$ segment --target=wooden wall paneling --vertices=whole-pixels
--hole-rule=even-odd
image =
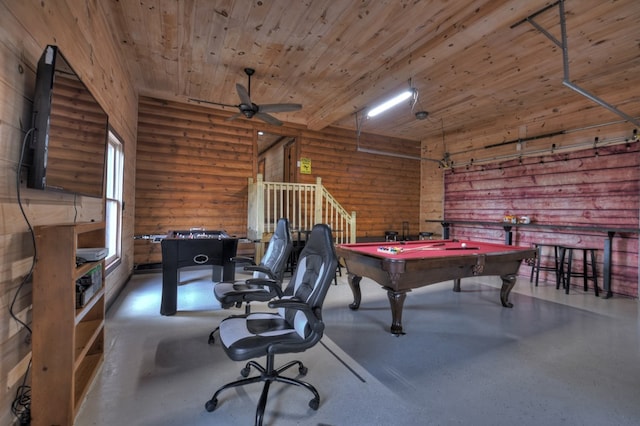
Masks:
[[[409,231],[415,238],[420,230],[419,216],[420,182],[420,161],[396,157],[383,154],[389,152],[402,154],[419,158],[420,152],[419,143],[402,139],[362,134],[358,142],[354,133],[333,128],[317,132],[303,132],[300,145],[301,157],[311,158],[313,174],[300,177],[309,182],[317,176],[321,177],[324,185],[346,210],[357,212],[357,237],[383,237],[386,230],[395,230],[401,233],[403,221],[409,222]],[[378,154],[357,151],[358,146],[382,152]]]
[[[623,228],[638,228],[640,223],[640,141],[627,143],[560,154],[514,160],[481,166],[472,166],[453,169],[445,173],[445,217],[449,220],[474,220],[498,223],[505,214],[531,216],[533,223]],[[614,293],[638,297],[638,234],[631,234],[614,237],[612,282]],[[605,232],[518,228],[513,243],[526,246],[538,242],[581,246],[598,248],[599,273],[602,274],[602,262]],[[504,230],[500,227],[467,226],[455,225],[455,238],[467,238],[494,241],[504,241]],[[521,272],[526,275],[528,268],[524,267]]]
[[[627,212],[634,209],[633,200],[628,198],[626,194],[637,192],[638,186],[636,165],[638,160],[632,155],[622,155],[632,150],[631,145],[619,145],[615,147],[599,148],[597,158],[594,150],[582,151],[578,154],[560,154],[543,160],[544,174],[538,174],[534,171],[541,168],[540,160],[529,159],[521,163],[513,162],[498,169],[490,168],[467,175],[456,170],[447,182],[447,188],[450,213],[457,209],[465,212],[470,201],[474,203],[474,211],[466,214],[472,221],[474,217],[487,217],[492,209],[496,219],[517,212],[524,212],[541,222],[569,224],[600,223],[605,220],[618,227],[633,226]],[[575,209],[577,200],[586,210]],[[615,175],[615,184],[611,183]]]
[[[32,254],[30,236],[26,233],[0,234],[0,252],[4,253],[0,267],[0,281],[3,285],[4,293],[0,300],[0,308],[3,318],[2,326],[0,328],[3,338],[0,347],[3,374],[0,383],[4,384],[6,389],[14,390],[25,373],[27,366],[21,364],[23,359],[30,356],[31,346],[29,332],[16,321],[9,318],[8,312],[14,296],[24,278],[29,272],[32,262]],[[31,281],[24,284],[15,302],[13,309],[13,314],[26,324],[31,324]],[[10,399],[16,394],[9,392],[1,398],[10,405]]]
[[[33,63],[29,63],[28,58],[20,58],[19,48],[24,44],[10,38],[10,31],[17,31],[21,26],[9,18],[9,12],[4,10],[4,6],[0,6],[0,23],[0,84],[0,137],[0,159],[3,165],[0,169],[0,200],[4,202],[13,202],[16,196],[15,182],[17,166],[25,133],[31,123],[31,106],[25,99],[31,99],[33,95],[33,88],[35,80],[35,69]]]
[[[226,121],[226,115],[205,107],[141,97],[138,143],[136,189],[136,234],[160,234],[177,227],[204,226],[224,227],[229,232],[244,236],[246,232],[246,202],[247,178],[254,175],[257,159],[253,153],[255,130],[264,126],[260,122],[244,120]],[[294,126],[285,126],[277,130],[278,134],[289,135],[296,138],[299,158],[306,157],[312,159],[312,175],[302,175],[296,170],[297,181],[301,183],[315,183],[316,177],[321,177],[323,185],[349,211],[356,211],[358,216],[358,237],[383,237],[385,230],[394,229],[401,233],[403,220],[409,222],[409,232],[416,237],[419,231],[420,161],[358,151],[354,132],[333,128],[317,132]],[[364,134],[360,141],[361,146],[385,152],[398,152],[419,158],[420,145],[413,141]],[[160,246],[146,241],[135,241],[136,264],[160,262]],[[215,203],[204,198],[203,189],[212,184],[227,191],[211,190],[217,194]],[[206,219],[213,209],[222,208],[227,212],[221,219]],[[217,153],[213,159],[206,156],[214,147]],[[207,223],[192,224],[195,219]]]
[[[254,130],[244,122],[235,123],[226,121],[224,116],[216,114],[215,110],[201,106],[141,97],[139,112],[138,139],[136,173],[136,234],[163,234],[170,230],[187,229],[194,227],[203,227],[207,229],[223,229],[232,235],[245,236],[247,227],[247,192],[248,178],[254,176],[255,164],[255,140]],[[135,245],[135,264],[159,263],[161,259],[160,245],[139,240]]]
[[[497,123],[488,123],[484,126],[466,130],[448,129],[445,119],[445,143],[455,165],[464,166],[470,164],[503,162],[515,158],[538,157],[548,154],[586,149],[594,144],[597,138],[601,145],[612,141],[618,143],[632,137],[633,127],[602,107],[594,103],[571,114],[558,114],[551,106],[546,113],[538,112],[527,119],[523,118],[520,127],[505,128]],[[504,142],[514,141],[520,138],[532,138],[539,137],[539,139],[525,141],[520,147],[515,143],[499,145]],[[550,133],[547,128],[561,128],[565,133],[543,138]]]
[[[35,78],[35,63],[29,62],[29,58],[36,58],[42,52],[27,52],[21,49],[36,46],[31,40],[16,41],[9,32],[23,28],[1,4],[0,6],[2,36],[0,44],[0,56],[2,60],[0,71],[0,111],[0,165],[0,209],[2,213],[2,221],[0,225],[0,251],[3,255],[0,266],[0,282],[3,290],[1,299],[2,319],[0,349],[3,375],[0,381],[3,390],[0,394],[0,403],[5,407],[10,407],[17,388],[22,382],[28,364],[23,361],[30,356],[31,347],[29,333],[14,320],[9,317],[9,307],[21,282],[28,273],[32,262],[33,250],[26,225],[17,205],[16,190],[16,176],[19,158],[25,133],[31,123],[31,100]],[[55,194],[44,194],[39,191],[26,190],[23,183],[22,188],[27,213],[34,222],[66,218],[74,197]],[[22,287],[13,309],[14,314],[27,324],[31,324],[31,282]],[[14,418],[7,408],[0,416],[0,423],[9,424]]]
[[[103,2],[90,2],[67,0],[54,3],[1,1],[0,6],[0,114],[0,207],[3,216],[0,225],[0,252],[4,253],[0,265],[0,282],[2,289],[3,319],[1,329],[0,352],[2,356],[2,372],[0,404],[8,408],[0,413],[0,424],[11,424],[15,420],[9,409],[25,373],[30,349],[30,343],[26,331],[9,318],[8,307],[19,284],[29,271],[33,249],[27,226],[18,207],[16,193],[16,177],[19,155],[24,134],[31,124],[31,105],[35,83],[36,64],[46,44],[57,44],[84,82],[108,113],[110,123],[126,141],[125,202],[133,208],[133,191],[132,176],[135,148],[135,135],[137,112],[137,95],[130,81],[130,77],[102,13]],[[80,221],[102,220],[103,214],[103,200],[58,193],[26,189],[23,181],[21,188],[22,201],[29,220],[35,225]],[[123,263],[106,279],[106,288],[111,299],[126,281],[133,265],[127,252],[132,252],[132,238],[127,239],[127,235],[132,236],[133,218],[125,213],[123,220]],[[15,306],[16,314],[27,323],[31,322],[31,283],[22,288]]]

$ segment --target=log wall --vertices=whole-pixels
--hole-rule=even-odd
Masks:
[[[136,175],[136,193],[135,234],[165,234],[169,229],[188,229],[192,227],[203,227],[207,229],[225,229],[229,234],[246,236],[248,178],[257,175],[257,129],[295,138],[294,154],[297,159],[304,157],[312,160],[312,174],[301,174],[296,169],[295,182],[313,183],[321,176],[323,185],[348,211],[357,211],[357,237],[383,237],[386,230],[401,231],[403,221],[409,222],[410,233],[417,235],[420,223],[419,215],[420,177],[419,144],[404,140],[363,134],[358,141],[354,132],[333,128],[318,132],[291,125],[275,128],[256,120],[225,120],[232,114],[200,105],[144,97],[140,99]],[[135,264],[157,263],[161,261],[160,245],[138,239],[135,243]],[[400,153],[417,159],[392,157],[389,152]],[[358,146],[373,150],[377,153],[359,152]]]
[[[0,1],[0,209],[2,219],[0,223],[0,345],[1,358],[0,372],[0,425],[11,425],[16,419],[9,409],[29,365],[31,345],[29,332],[9,315],[9,306],[13,304],[13,312],[22,321],[31,326],[32,289],[29,277],[34,251],[29,229],[20,211],[17,198],[16,181],[22,141],[30,125],[37,62],[47,44],[58,45],[66,58],[108,114],[110,125],[124,141],[126,170],[124,196],[127,208],[123,216],[123,258],[121,264],[109,273],[105,283],[107,301],[112,301],[126,282],[133,268],[133,233],[135,141],[137,117],[137,94],[118,48],[108,29],[102,7],[104,2],[73,0],[47,2],[27,1]],[[27,189],[24,180],[20,182],[22,205],[32,226],[77,221],[103,220],[104,200],[53,192]]]
[[[361,134],[359,141],[353,132],[332,128],[319,132],[306,131],[301,133],[298,158],[302,157],[311,158],[313,174],[309,175],[299,175],[299,181],[305,183],[314,183],[316,176],[321,176],[323,184],[348,212],[355,211],[357,215],[357,238],[375,238],[383,236],[386,230],[396,230],[400,235],[403,221],[408,222],[410,235],[416,236],[420,229],[420,163],[419,158],[420,146],[416,142],[366,134]],[[399,158],[388,153],[404,155],[412,158]],[[372,152],[363,152],[363,148]]]
[[[489,165],[457,168],[445,172],[445,216],[447,220],[460,220],[500,222],[505,215],[529,216],[533,223],[596,227],[631,228],[639,229],[640,223],[640,141],[568,153],[527,158]],[[612,265],[612,291],[617,294],[638,297],[638,233],[615,235],[613,242]],[[524,246],[534,243],[546,243],[599,248],[597,256],[600,285],[602,285],[602,263],[604,242],[607,238],[607,233],[520,227],[514,233],[514,244]],[[504,242],[504,231],[501,226],[454,225],[452,237]],[[523,266],[520,272],[524,275],[530,274],[530,268]]]
[[[247,184],[256,167],[254,152],[255,140],[253,128],[244,121],[230,122],[218,115],[211,109],[193,105],[141,97],[139,109],[138,142],[136,158],[136,195],[135,234],[163,234],[170,230],[183,230],[198,226],[207,230],[222,229],[231,235],[246,236],[247,222]],[[161,246],[145,240],[137,240],[135,246],[135,264],[161,263]]]

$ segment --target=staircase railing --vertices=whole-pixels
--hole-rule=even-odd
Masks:
[[[347,243],[354,243],[356,239],[356,211],[348,213],[322,185],[319,176],[314,184],[275,182],[265,182],[259,173],[256,180],[249,178],[248,211],[248,238],[257,241],[263,240],[265,234],[271,234],[275,229],[277,220],[282,217],[288,218],[292,231],[308,231],[317,223],[325,223],[331,227],[336,244]]]

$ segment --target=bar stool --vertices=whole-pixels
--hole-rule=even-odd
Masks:
[[[566,294],[569,294],[570,284],[571,277],[583,277],[583,281],[584,291],[588,291],[588,281],[591,280],[594,282],[595,297],[599,297],[599,291],[597,281],[596,251],[599,249],[593,248],[576,247],[566,246],[560,246],[561,253],[560,260],[560,274],[555,288],[559,289],[561,279]],[[573,270],[574,251],[582,252],[582,271],[576,271]]]
[[[558,284],[560,269],[560,249],[558,245],[550,244],[544,244],[534,243],[533,246],[536,251],[536,256],[532,263],[530,263],[531,267],[531,271],[530,282],[533,282],[533,278],[535,273],[535,286],[538,286],[540,271],[553,271],[555,275],[556,286]],[[542,263],[543,248],[553,248],[553,264]]]
[[[398,233],[397,231],[385,231],[385,241],[397,241]]]
[[[422,231],[424,232],[419,232],[418,236],[419,238],[419,240],[423,240],[432,239],[433,233],[434,232],[430,232]]]
[[[402,235],[401,239],[402,241],[406,241],[409,240],[409,224],[407,221],[403,221],[402,224]]]

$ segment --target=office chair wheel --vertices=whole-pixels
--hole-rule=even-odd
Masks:
[[[205,405],[205,409],[209,412],[211,412],[215,410],[217,406],[218,401],[217,398],[212,398],[212,399],[207,401]]]
[[[313,398],[309,403],[309,407],[315,411],[317,411],[319,407],[319,399],[317,398]]]
[[[245,366],[240,372],[241,376],[245,378],[249,376],[250,371],[250,367],[249,366]]]
[[[302,365],[299,368],[299,374],[303,376],[305,376],[307,374],[308,370],[308,368]]]

